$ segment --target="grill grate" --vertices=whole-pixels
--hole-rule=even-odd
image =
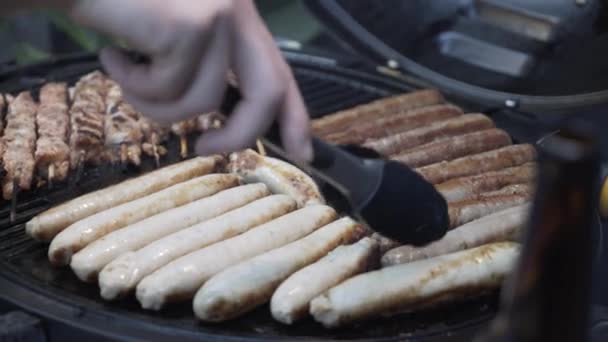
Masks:
[[[426,337],[444,340],[448,336],[470,339],[473,333],[493,316],[496,308],[496,296],[492,295],[438,310],[394,317],[334,331],[324,330],[310,319],[294,326],[287,327],[275,322],[269,314],[269,308],[265,306],[238,320],[218,325],[203,325],[194,320],[190,305],[173,306],[159,313],[143,311],[133,297],[119,302],[108,303],[101,300],[97,286],[80,282],[68,268],[55,269],[48,264],[46,244],[33,241],[25,235],[24,225],[31,217],[53,205],[87,192],[113,184],[128,177],[154,168],[153,161],[146,160],[141,170],[122,170],[112,166],[86,170],[78,182],[64,186],[56,185],[56,190],[40,189],[22,194],[19,201],[17,220],[14,224],[9,223],[7,203],[0,213],[0,297],[47,317],[68,322],[84,330],[117,336],[143,339],[178,338],[182,340],[225,340],[229,335],[233,340],[278,339],[299,337],[308,340],[315,338],[400,340],[407,337],[416,338]],[[294,72],[312,116],[315,117],[409,89],[407,87],[334,67],[310,66],[294,64]],[[164,164],[172,163],[178,160],[179,142],[171,141],[168,146],[170,153]],[[37,70],[29,79],[40,80],[26,86],[35,88],[46,78],[37,74],[45,70]],[[0,78],[0,89],[20,90],[13,84]],[[60,79],[61,72],[51,68],[55,79]],[[70,70],[88,71],[70,65]],[[74,75],[69,74],[67,80],[74,80]]]

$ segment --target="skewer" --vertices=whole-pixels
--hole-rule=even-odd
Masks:
[[[51,189],[53,188],[53,182],[55,175],[55,165],[51,163],[51,164],[48,165],[48,179],[47,177],[48,184],[48,188]]]
[[[153,150],[153,153],[155,161],[156,168],[160,168],[160,156],[158,152],[158,146],[157,144],[153,144],[152,146]]]
[[[19,184],[20,170],[18,170],[12,180],[12,187],[13,187],[12,191],[11,202],[9,219],[12,224],[16,221],[16,212],[17,202],[19,191]]]
[[[183,159],[187,158],[188,156],[188,145],[187,136],[185,133],[181,133],[183,134],[180,134],[180,148],[181,150],[180,154]]]
[[[262,156],[267,156],[266,150],[263,143],[262,143],[260,139],[258,139],[256,140],[256,144],[258,151],[258,153]]]
[[[81,178],[84,171],[85,151],[83,150],[81,151],[80,151],[77,163],[77,170],[75,180],[75,182],[79,182]]]
[[[120,162],[122,167],[124,168],[126,163],[128,163],[129,159],[128,153],[127,146],[125,143],[121,143],[119,149],[120,147]]]

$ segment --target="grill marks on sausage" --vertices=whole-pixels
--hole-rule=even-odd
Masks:
[[[369,139],[380,138],[389,135],[421,127],[437,121],[455,117],[462,115],[463,111],[458,107],[451,105],[435,105],[412,110],[401,111],[369,122],[354,122],[350,129],[341,131],[324,136],[324,139],[332,143],[339,144],[361,144]]]
[[[381,154],[387,156],[406,152],[416,147],[432,142],[460,135],[493,128],[496,127],[492,120],[483,114],[475,113],[469,114],[442,121],[436,122],[426,126],[376,139],[366,141],[362,146],[372,149]]]
[[[528,144],[520,144],[503,147],[499,149],[460,158],[450,161],[446,161],[430,165],[416,169],[426,180],[434,184],[442,183],[455,178],[471,176],[486,172],[499,170],[524,164],[536,160],[536,152],[533,146]]]
[[[379,100],[353,108],[332,114],[316,120],[312,124],[312,130],[314,134],[321,137],[331,133],[343,130],[354,123],[371,121],[388,116],[398,111],[405,111],[417,108],[445,103],[443,96],[437,90],[422,90],[406,94],[403,94]]]
[[[512,142],[510,137],[505,131],[498,129],[491,129],[467,134],[427,144],[398,155],[391,156],[392,160],[401,162],[411,167],[420,167],[443,161],[447,161],[473,154],[484,152],[510,145]]]

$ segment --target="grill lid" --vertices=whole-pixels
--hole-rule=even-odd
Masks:
[[[479,102],[489,106],[509,107],[531,112],[569,111],[608,102],[608,78],[602,77],[608,70],[608,18],[603,0],[561,0],[549,1],[505,0],[420,0],[404,1],[306,0],[307,5],[328,28],[356,50],[372,58],[380,64],[427,81],[451,95]]]

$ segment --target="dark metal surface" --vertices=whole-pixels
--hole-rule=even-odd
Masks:
[[[603,1],[583,0],[584,5],[577,5],[577,1],[565,0],[547,1],[499,0],[416,0],[408,1],[306,0],[309,7],[326,26],[357,52],[375,60],[379,65],[387,65],[428,82],[457,97],[496,107],[518,107],[528,112],[571,112],[581,108],[608,102],[608,78],[599,75],[606,75],[608,51],[606,28],[608,23]]]
[[[7,202],[0,208],[0,300],[8,302],[49,321],[48,327],[66,326],[81,334],[88,333],[109,338],[128,340],[153,340],[164,339],[226,341],[282,340],[287,338],[305,340],[351,339],[388,341],[410,339],[434,341],[469,341],[476,332],[492,318],[496,310],[496,294],[490,294],[442,308],[373,321],[336,330],[327,330],[309,319],[292,326],[285,326],[273,321],[267,305],[238,320],[217,325],[201,324],[194,319],[190,304],[172,306],[160,312],[143,311],[134,298],[110,303],[101,300],[97,286],[80,282],[69,268],[53,268],[48,263],[45,244],[32,241],[24,232],[24,223],[38,213],[53,205],[91,190],[101,188],[154,167],[152,160],[147,160],[140,170],[129,169],[123,172],[118,168],[107,167],[87,170],[78,182],[66,185],[57,185],[56,190],[41,189],[22,194],[19,200],[17,220],[15,224],[9,224]],[[294,71],[312,115],[318,116],[395,93],[411,90],[406,84],[341,68],[330,62],[309,59],[290,57]],[[52,62],[26,69],[16,69],[0,77],[0,90],[13,92],[25,89],[35,89],[48,80],[74,81],[84,73],[99,66],[93,56],[82,56],[75,59]],[[177,161],[178,142],[170,141],[170,158],[164,164]],[[59,334],[66,337],[65,329]]]

